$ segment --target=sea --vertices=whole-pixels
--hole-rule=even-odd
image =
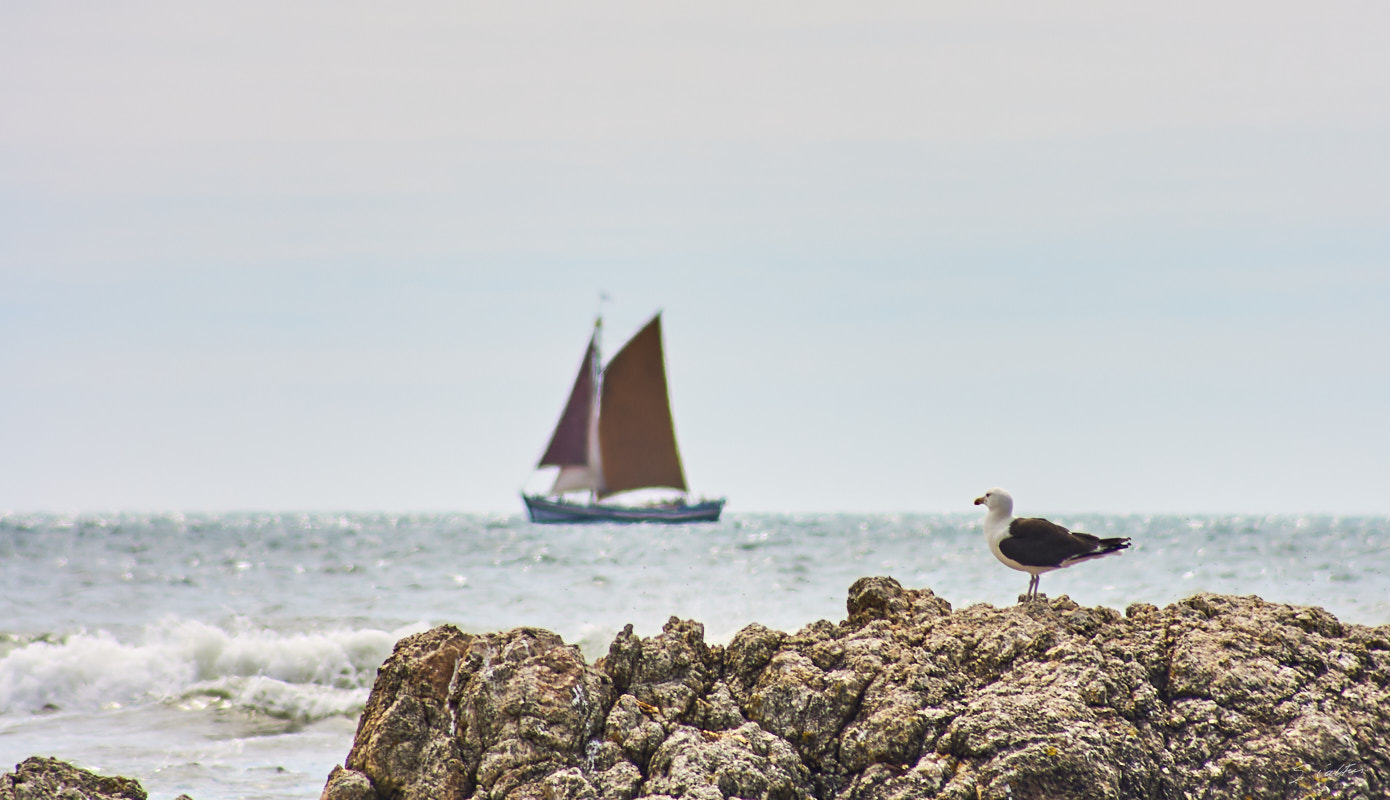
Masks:
[[[138,779],[151,797],[317,799],[333,766],[344,762],[378,667],[401,637],[447,622],[472,633],[530,626],[549,628],[596,660],[625,624],[650,637],[672,616],[701,621],[710,643],[723,643],[751,622],[790,632],[819,619],[843,620],[847,588],[861,576],[888,575],[910,588],[929,588],[958,608],[979,603],[1010,605],[1025,589],[1029,577],[996,563],[983,541],[981,515],[761,514],[727,512],[719,523],[686,525],[534,525],[519,514],[224,513],[0,514],[0,772],[32,755],[52,756],[100,773]],[[1347,624],[1390,625],[1390,517],[1284,516],[1077,516],[1053,520],[1101,536],[1130,536],[1134,545],[1126,553],[1042,576],[1043,593],[1122,610],[1135,602],[1165,605],[1202,591],[1257,596],[1270,601],[1324,607]]]

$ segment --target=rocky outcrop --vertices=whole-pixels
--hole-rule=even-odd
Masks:
[[[956,611],[928,590],[910,590],[881,577],[861,579],[850,589],[847,620],[817,622],[792,635],[751,624],[722,647],[706,644],[700,623],[672,618],[660,635],[643,639],[624,629],[603,659],[591,665],[551,632],[526,628],[480,636],[444,626],[401,641],[378,675],[345,767],[335,768],[322,794],[325,800],[396,800],[505,797],[562,800],[651,797],[883,800],[918,798],[1377,798],[1390,796],[1390,628],[1343,625],[1323,610],[1268,603],[1257,598],[1199,595],[1163,608],[1137,603],[1125,611],[1081,607],[1064,597],[999,608],[981,604]]]
[[[34,756],[17,765],[14,772],[0,775],[0,800],[146,800],[147,794],[138,782],[129,778],[101,776],[56,759]],[[182,795],[175,800],[189,800]]]

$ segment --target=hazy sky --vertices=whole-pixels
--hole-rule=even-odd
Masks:
[[[519,497],[567,394],[603,290],[608,353],[658,309],[664,310],[670,384],[685,468],[696,494],[727,495],[731,511],[971,511],[970,500],[990,485],[1011,489],[1022,512],[1390,512],[1390,22],[1384,2],[1058,3],[240,2],[9,3],[0,18],[0,510],[520,510]]]

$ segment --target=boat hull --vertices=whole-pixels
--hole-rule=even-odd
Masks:
[[[613,505],[573,503],[545,498],[540,496],[522,495],[533,523],[639,523],[646,522],[669,523],[713,522],[718,520],[724,504],[724,499],[669,506],[634,507]]]

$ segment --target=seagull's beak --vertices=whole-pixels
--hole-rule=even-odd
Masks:
[[[985,504],[985,497],[979,497],[974,500],[974,505],[980,505]]]

